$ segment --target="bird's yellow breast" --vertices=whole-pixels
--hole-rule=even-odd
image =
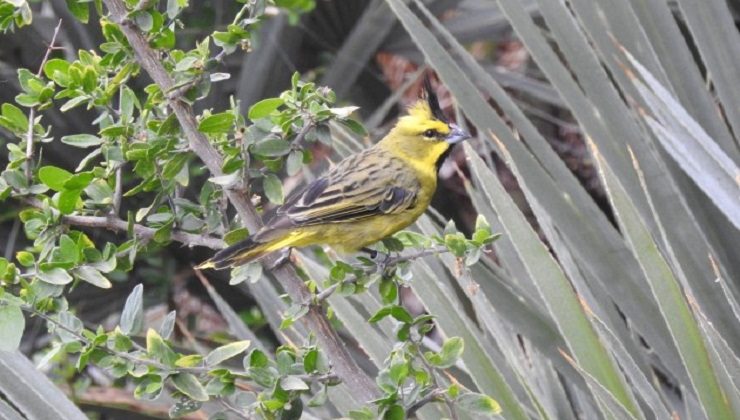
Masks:
[[[402,212],[377,215],[363,219],[356,219],[351,221],[304,227],[294,232],[293,246],[303,246],[315,244],[327,244],[341,253],[351,253],[381,240],[413,224],[426,210],[430,204],[437,185],[436,164],[405,160],[404,170],[412,173],[404,175],[414,175],[404,177],[399,174],[399,178],[413,178],[417,181],[416,200],[413,207]]]
[[[313,226],[302,228],[295,234],[299,237],[293,242],[293,246],[302,246],[314,244],[327,244],[341,253],[353,253],[366,246],[370,245],[399,231],[413,223],[427,208],[431,199],[431,194],[426,201],[403,213],[382,215],[346,223],[337,223],[320,226]]]

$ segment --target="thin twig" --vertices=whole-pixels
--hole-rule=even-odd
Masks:
[[[120,352],[103,346],[98,346],[98,348],[110,354],[129,361],[133,363],[150,366],[163,371],[178,372],[184,372],[200,374],[208,373],[209,369],[205,368],[193,367],[184,368],[180,367],[171,368],[153,360],[143,359],[124,352]],[[35,309],[29,305],[20,305],[20,309],[28,313],[43,319],[52,324],[57,328],[63,330],[73,336],[78,340],[86,345],[92,345],[91,341],[81,334],[49,316]]]
[[[85,227],[104,228],[116,231],[128,231],[128,222],[114,217],[68,215],[62,217],[62,223],[72,225]],[[214,249],[220,249],[224,247],[224,243],[221,239],[207,236],[189,233],[178,230],[173,230],[170,234],[170,239],[184,244],[190,246],[202,246]],[[143,239],[152,239],[158,230],[138,224],[133,224],[134,235]]]
[[[363,274],[366,275],[371,274],[379,269],[384,272],[387,267],[396,265],[403,262],[412,261],[424,257],[441,253],[450,252],[446,247],[440,245],[435,247],[393,257],[389,257],[373,266],[362,266]],[[340,285],[353,283],[359,280],[358,276],[354,276],[331,285],[326,288],[316,295],[315,299],[317,303],[322,303],[332,295]]]
[[[123,188],[122,183],[122,171],[123,163],[116,168],[115,177],[115,187],[113,199],[112,213],[111,214],[117,217],[120,215],[120,210],[122,199],[122,192]]]
[[[95,228],[104,228],[114,231],[127,232],[130,224],[126,221],[110,215],[106,216],[95,216],[67,215],[61,217],[61,223],[68,225]],[[213,249],[222,249],[225,244],[222,239],[203,235],[194,234],[178,230],[173,230],[170,234],[170,239],[181,243],[188,246],[201,246]],[[149,240],[153,238],[157,231],[156,229],[138,224],[133,224],[133,231],[135,236],[140,239]],[[43,205],[39,200],[28,198],[23,201],[32,206],[43,209]]]
[[[200,82],[204,78],[205,73],[201,73],[192,79],[185,82],[178,86],[173,87],[172,90],[166,92],[167,100],[173,101],[177,101],[181,99],[187,92],[189,90]]]
[[[29,113],[28,121],[29,120],[26,138],[27,143],[26,146],[26,157],[25,176],[30,182],[32,177],[32,172],[34,149],[34,137],[33,132],[35,124],[35,108],[31,107]],[[36,74],[39,78],[43,70],[44,66],[47,61],[51,51],[55,49],[54,45],[62,23],[61,18],[55,28],[50,44],[47,49]]]
[[[312,121],[307,121],[309,122],[304,123],[304,125],[296,136],[294,140],[293,139],[292,144],[300,146],[302,143],[305,137],[315,125],[316,124]]]
[[[428,403],[438,399],[446,392],[445,390],[440,388],[436,388],[431,391],[426,395],[422,398],[418,400],[413,404],[409,406],[406,412],[406,418],[412,418],[418,410]]]
[[[348,387],[359,402],[363,403],[375,399],[379,394],[375,382],[355,361],[336,331],[332,326],[321,308],[313,304],[307,313],[301,320],[316,336],[322,348],[330,359],[337,374]],[[119,23],[122,30],[136,56],[137,61],[164,93],[172,89],[174,82],[164,67],[158,53],[151,48],[147,39],[140,30],[127,16],[128,12],[122,0],[104,0],[113,22]],[[188,140],[191,149],[205,164],[213,176],[221,176],[223,159],[204,134],[198,130],[198,122],[190,105],[180,100],[173,100],[168,103],[178,119],[183,133]],[[292,264],[285,264],[276,268],[273,272],[293,302],[308,302],[312,294],[307,286],[297,274]],[[239,191],[225,189],[224,192],[231,202],[245,225],[251,231],[256,232],[262,225],[259,215],[247,196]],[[269,265],[275,257],[266,256],[265,261]]]
[[[419,359],[425,367],[429,373],[432,381],[436,389],[443,389],[440,385],[436,377],[434,368],[430,365],[423,354],[419,354]],[[444,401],[448,407],[450,412],[450,416],[452,420],[458,420],[457,412],[452,401],[444,394],[442,394]],[[420,343],[416,344],[420,346]]]

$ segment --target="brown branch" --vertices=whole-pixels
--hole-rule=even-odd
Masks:
[[[71,395],[73,391],[67,390],[68,395],[79,405],[85,405],[97,408],[114,408],[148,416],[155,418],[167,418],[170,406],[170,404],[153,402],[135,399],[128,390],[117,388],[98,386],[89,386],[83,393]],[[179,419],[190,420],[204,420],[208,419],[208,415],[202,410],[184,415]]]
[[[316,335],[323,349],[332,363],[335,371],[359,402],[364,403],[373,399],[378,395],[375,383],[356,363],[319,306],[313,304],[308,313],[302,319],[308,329]],[[145,36],[127,17],[128,12],[122,0],[104,0],[112,20],[120,25],[132,48],[139,63],[163,92],[171,92],[174,82],[163,66],[159,54],[151,48]],[[176,116],[192,150],[205,164],[214,176],[221,176],[222,158],[206,137],[198,131],[198,124],[191,107],[187,103],[174,99],[169,104]],[[311,292],[297,274],[292,264],[285,264],[274,269],[273,273],[294,302],[307,302],[311,297]],[[237,211],[244,225],[252,232],[257,231],[262,225],[258,214],[246,195],[239,191],[225,188],[225,194]],[[275,256],[268,256],[265,261],[268,266],[274,262]]]

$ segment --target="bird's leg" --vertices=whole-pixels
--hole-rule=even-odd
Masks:
[[[292,248],[287,248],[282,250],[278,256],[271,265],[267,268],[271,271],[289,262]]]
[[[368,254],[369,254],[370,259],[376,264],[380,272],[383,273],[386,271],[388,264],[391,260],[391,254],[389,253],[380,252],[376,250],[364,247],[359,250]]]
[[[363,247],[359,249],[361,250],[360,251],[368,254],[370,258],[370,259],[375,260],[377,257],[379,253],[378,251],[367,247]]]

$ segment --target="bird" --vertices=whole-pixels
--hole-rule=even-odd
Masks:
[[[272,218],[258,231],[245,239],[219,251],[211,258],[199,265],[198,269],[219,269],[232,268],[258,260],[271,253],[286,248],[314,245],[328,245],[341,254],[355,253],[411,225],[429,206],[437,186],[439,168],[454,145],[471,137],[468,133],[457,125],[449,122],[443,113],[429,79],[425,78],[422,97],[409,107],[407,114],[399,118],[396,124],[385,137],[372,146],[345,158],[327,172],[288,196],[284,204],[276,209]]]

